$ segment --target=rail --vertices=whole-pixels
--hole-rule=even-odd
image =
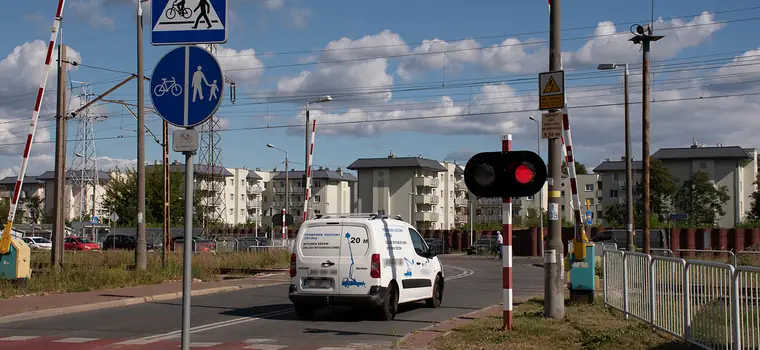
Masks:
[[[760,349],[760,309],[757,304],[760,299],[760,268],[734,265],[720,262],[704,261],[605,249],[602,256],[604,299],[605,305],[621,311],[626,318],[633,316],[650,324],[655,328],[680,338],[697,346],[709,349]],[[726,251],[707,251],[711,253],[726,253]]]
[[[735,267],[737,266],[737,259],[736,255],[733,251],[725,250],[711,250],[689,249],[677,249],[674,251],[678,254],[678,258],[683,255],[680,253],[688,253],[715,254],[724,254],[729,256],[731,260],[731,265]]]

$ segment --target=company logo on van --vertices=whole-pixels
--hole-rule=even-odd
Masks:
[[[384,227],[384,232],[388,233],[395,232],[404,232],[404,230],[403,228],[395,227],[386,227],[385,229]]]

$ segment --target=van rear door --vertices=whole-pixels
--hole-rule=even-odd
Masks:
[[[342,236],[342,220],[331,221],[307,222],[299,232],[296,247],[296,275],[294,283],[298,288],[298,293],[312,293],[321,294],[338,292],[338,286],[340,282],[338,278],[338,270],[340,263],[341,246],[344,240]]]
[[[370,272],[371,264],[371,249],[372,244],[369,235],[369,226],[359,223],[354,223],[344,222],[342,228],[339,269],[340,282],[338,288],[340,294],[356,295],[357,294],[368,294],[370,287],[375,284],[370,282],[371,278]]]

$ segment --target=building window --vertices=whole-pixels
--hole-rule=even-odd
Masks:
[[[320,203],[321,201],[321,196],[317,195],[315,196],[314,197],[314,202],[316,203]]]
[[[585,191],[588,192],[593,192],[594,190],[594,184],[586,184],[585,187]]]
[[[617,173],[613,173],[612,176],[613,181],[617,181],[618,179],[618,175]]]
[[[613,198],[618,198],[618,190],[610,190],[610,197]]]
[[[534,198],[534,196],[532,195],[525,198],[528,200],[533,200]]]
[[[592,198],[588,198],[584,201],[586,202],[586,206],[589,207],[594,205],[594,199]]]
[[[314,184],[315,187],[322,187],[322,185],[321,181],[315,181]]]
[[[566,205],[562,205],[561,207],[561,211],[564,212],[566,207],[564,206]]]
[[[245,184],[245,180],[243,179],[241,179],[240,183],[243,187]]]
[[[700,162],[699,167],[701,169],[706,169],[707,167],[707,163],[705,162]]]
[[[563,191],[565,190],[561,191],[561,197],[565,197],[565,191]]]
[[[234,202],[234,194],[230,194],[230,200],[233,200]]]
[[[234,210],[232,209],[230,209],[229,212],[230,215],[234,215]]]

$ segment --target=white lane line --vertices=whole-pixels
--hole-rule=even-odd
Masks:
[[[24,341],[36,339],[40,338],[42,336],[7,336],[9,337],[0,338],[0,341]]]
[[[459,267],[451,266],[445,266],[443,267],[454,269],[461,271],[461,273],[450,277],[445,278],[445,280],[454,280],[474,275],[474,271],[472,270]]]
[[[283,345],[263,344],[255,344],[242,348],[245,349],[268,350],[277,350],[282,349],[288,347]]]
[[[95,341],[100,339],[98,338],[83,338],[73,337],[71,338],[67,338],[53,341],[53,342],[60,343],[85,343]]]
[[[194,334],[200,332],[235,325],[254,321],[265,317],[286,314],[292,312],[292,309],[288,309],[284,310],[280,310],[253,316],[253,317],[240,318],[193,327],[190,330],[190,334]],[[117,345],[143,345],[172,339],[180,336],[182,331],[180,330],[176,330],[171,332],[140,338],[130,340],[115,344]]]

